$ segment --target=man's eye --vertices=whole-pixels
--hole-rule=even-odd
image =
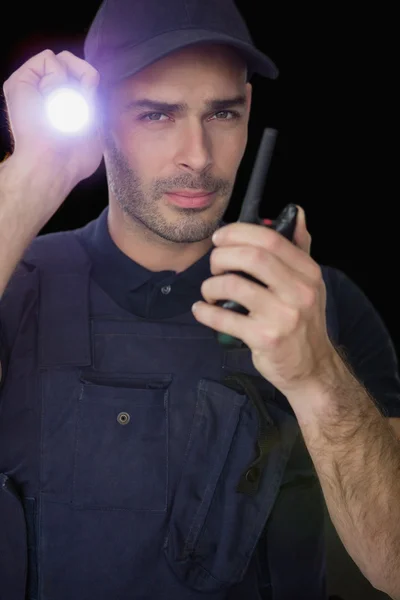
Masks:
[[[227,110],[221,110],[223,111],[218,111],[214,116],[219,120],[230,120],[234,119],[239,118],[240,114],[235,111]]]
[[[154,112],[152,113],[148,113],[144,115],[142,115],[140,119],[146,121],[158,121],[165,120],[160,118],[160,117],[164,117],[169,118],[164,113],[158,112]]]

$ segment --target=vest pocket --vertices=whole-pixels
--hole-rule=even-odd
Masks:
[[[260,427],[259,417],[255,408],[246,395],[217,382],[203,379],[198,385],[198,399],[186,452],[182,475],[173,504],[164,549],[167,560],[177,576],[189,586],[199,591],[210,592],[229,587],[241,581],[243,577],[278,493],[284,469],[297,433],[293,418],[278,409],[274,411],[280,421],[278,427],[276,419],[271,419],[270,426],[263,422],[264,434],[279,440],[272,444],[256,493],[245,493],[240,483],[248,472],[252,478],[252,470],[248,468],[256,458]]]
[[[121,381],[106,379],[91,374],[90,379],[81,377],[82,383],[78,409],[73,482],[73,502],[76,507],[94,509],[123,509],[145,511],[166,511],[168,480],[168,440],[167,425],[168,387],[172,378],[168,375],[144,375]]]
[[[0,515],[1,519],[0,532],[0,596],[12,600],[24,600],[25,598],[27,571],[27,536],[26,525],[22,502],[15,486],[12,481],[7,475],[0,473]]]

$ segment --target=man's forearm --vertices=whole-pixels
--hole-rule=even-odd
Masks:
[[[32,240],[36,236],[68,194],[71,188],[64,174],[50,164],[44,169],[45,156],[38,156],[37,162],[18,159],[13,155],[0,164],[0,298],[26,248]]]
[[[332,521],[349,554],[373,585],[396,599],[400,599],[400,444],[387,421],[380,413],[365,389],[338,355],[329,374],[315,382],[293,399],[293,406],[306,443],[317,472]]]

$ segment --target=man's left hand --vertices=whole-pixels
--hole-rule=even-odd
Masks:
[[[241,339],[251,350],[253,363],[260,374],[286,395],[307,386],[338,360],[338,356],[328,336],[326,321],[326,290],[320,266],[310,257],[311,237],[306,226],[304,210],[299,208],[293,243],[271,228],[253,224],[233,223],[219,229],[210,258],[212,277],[202,282],[201,291],[205,302],[196,303],[195,318],[200,322],[218,331]],[[234,300],[250,311],[246,316],[215,305],[216,300]],[[241,271],[247,273],[268,286],[264,286],[227,271]]]

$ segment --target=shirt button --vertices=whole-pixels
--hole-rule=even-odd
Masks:
[[[171,286],[169,285],[167,286],[165,286],[161,288],[161,292],[165,295],[169,294],[171,290]]]

